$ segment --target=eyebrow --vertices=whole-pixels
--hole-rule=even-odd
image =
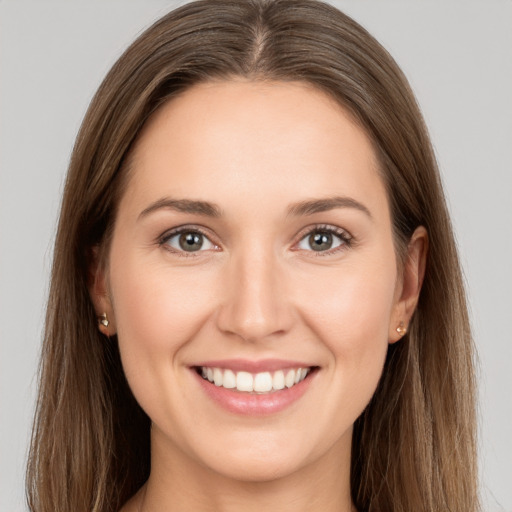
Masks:
[[[372,216],[369,209],[363,204],[353,198],[342,196],[334,196],[329,198],[315,199],[303,201],[291,205],[288,210],[287,215],[298,216],[305,216],[338,208],[349,208],[358,210],[362,212],[372,219]]]
[[[212,203],[204,201],[197,200],[181,199],[163,198],[153,203],[145,209],[139,214],[139,219],[161,209],[169,209],[185,213],[194,214],[217,218],[223,216],[220,207]]]
[[[372,215],[367,207],[353,198],[341,196],[335,196],[326,198],[306,200],[295,203],[289,206],[287,210],[287,216],[306,216],[338,208],[349,208],[358,210],[362,212],[372,219]],[[139,219],[161,209],[168,209],[184,213],[195,214],[214,218],[218,218],[222,216],[222,209],[217,205],[207,201],[183,199],[163,198],[153,203],[145,209],[139,215]]]

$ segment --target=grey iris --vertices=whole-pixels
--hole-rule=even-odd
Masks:
[[[319,251],[328,250],[332,245],[333,241],[332,240],[332,234],[323,232],[325,233],[317,233],[310,235],[309,240],[310,245],[314,251]]]

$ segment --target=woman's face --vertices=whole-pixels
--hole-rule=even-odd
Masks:
[[[398,275],[389,206],[372,147],[364,132],[339,105],[317,90],[300,83],[262,83],[231,81],[196,85],[158,110],[146,125],[134,149],[128,185],[120,203],[105,274],[98,273],[93,296],[98,309],[108,312],[111,332],[117,332],[124,369],[133,394],[152,420],[153,458],[168,457],[230,477],[245,480],[266,480],[291,474],[313,464],[338,464],[349,459],[352,425],[368,403],[381,375],[388,344],[400,338],[395,327],[408,316],[402,276]]]

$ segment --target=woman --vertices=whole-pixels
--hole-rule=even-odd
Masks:
[[[68,175],[56,244],[46,330],[39,402],[28,475],[31,510],[255,510],[267,506],[277,510],[477,510],[473,397],[472,346],[460,270],[434,156],[418,107],[403,75],[389,55],[364,29],[335,9],[317,1],[196,1],[168,14],[144,33],[114,65],[92,102],[77,140]]]

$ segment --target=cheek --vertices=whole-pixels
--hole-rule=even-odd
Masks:
[[[325,285],[329,287],[329,293],[322,293],[316,286],[309,289],[308,323],[328,350],[329,356],[326,371],[329,392],[324,395],[324,407],[317,414],[317,422],[339,426],[339,431],[331,431],[331,437],[327,436],[324,441],[327,444],[334,441],[337,434],[348,429],[364,410],[374,393],[381,377],[388,348],[388,328],[395,295],[395,269],[375,265],[360,272],[355,269],[340,274],[338,280],[325,280]]]
[[[151,257],[133,250],[131,254],[125,253],[123,258],[119,258],[120,250],[112,245],[111,260],[117,263],[110,270],[110,284],[120,352],[125,375],[137,400],[151,417],[156,417],[168,408],[168,398],[164,392],[181,393],[182,386],[177,385],[176,369],[180,364],[181,349],[199,332],[207,315],[207,309],[212,299],[206,273],[199,270],[190,272],[190,269],[173,270],[171,266],[152,261]]]
[[[396,268],[391,264],[383,264],[376,262],[371,264],[346,267],[316,282],[315,286],[309,286],[303,297],[304,311],[307,311],[307,322],[328,349],[334,389],[351,390],[343,399],[354,400],[354,407],[364,407],[373,394],[381,375],[388,347],[388,334],[391,315],[395,301]],[[334,400],[340,398],[332,394]],[[391,258],[385,261],[395,261]]]
[[[136,272],[137,265],[127,262],[112,273],[111,282],[119,338],[132,349],[142,352],[157,352],[165,350],[172,355],[183,344],[190,340],[201,326],[203,317],[212,299],[211,288],[208,284],[208,274],[200,270],[177,272],[160,265],[145,264],[143,272]]]
[[[322,338],[331,345],[334,353],[340,346],[350,349],[352,345],[371,344],[377,341],[387,342],[388,328],[395,298],[396,269],[391,265],[375,263],[371,265],[346,266],[333,272],[326,272],[324,276],[318,275],[314,283],[303,286],[303,297],[304,309],[308,311],[310,322],[323,332]]]

